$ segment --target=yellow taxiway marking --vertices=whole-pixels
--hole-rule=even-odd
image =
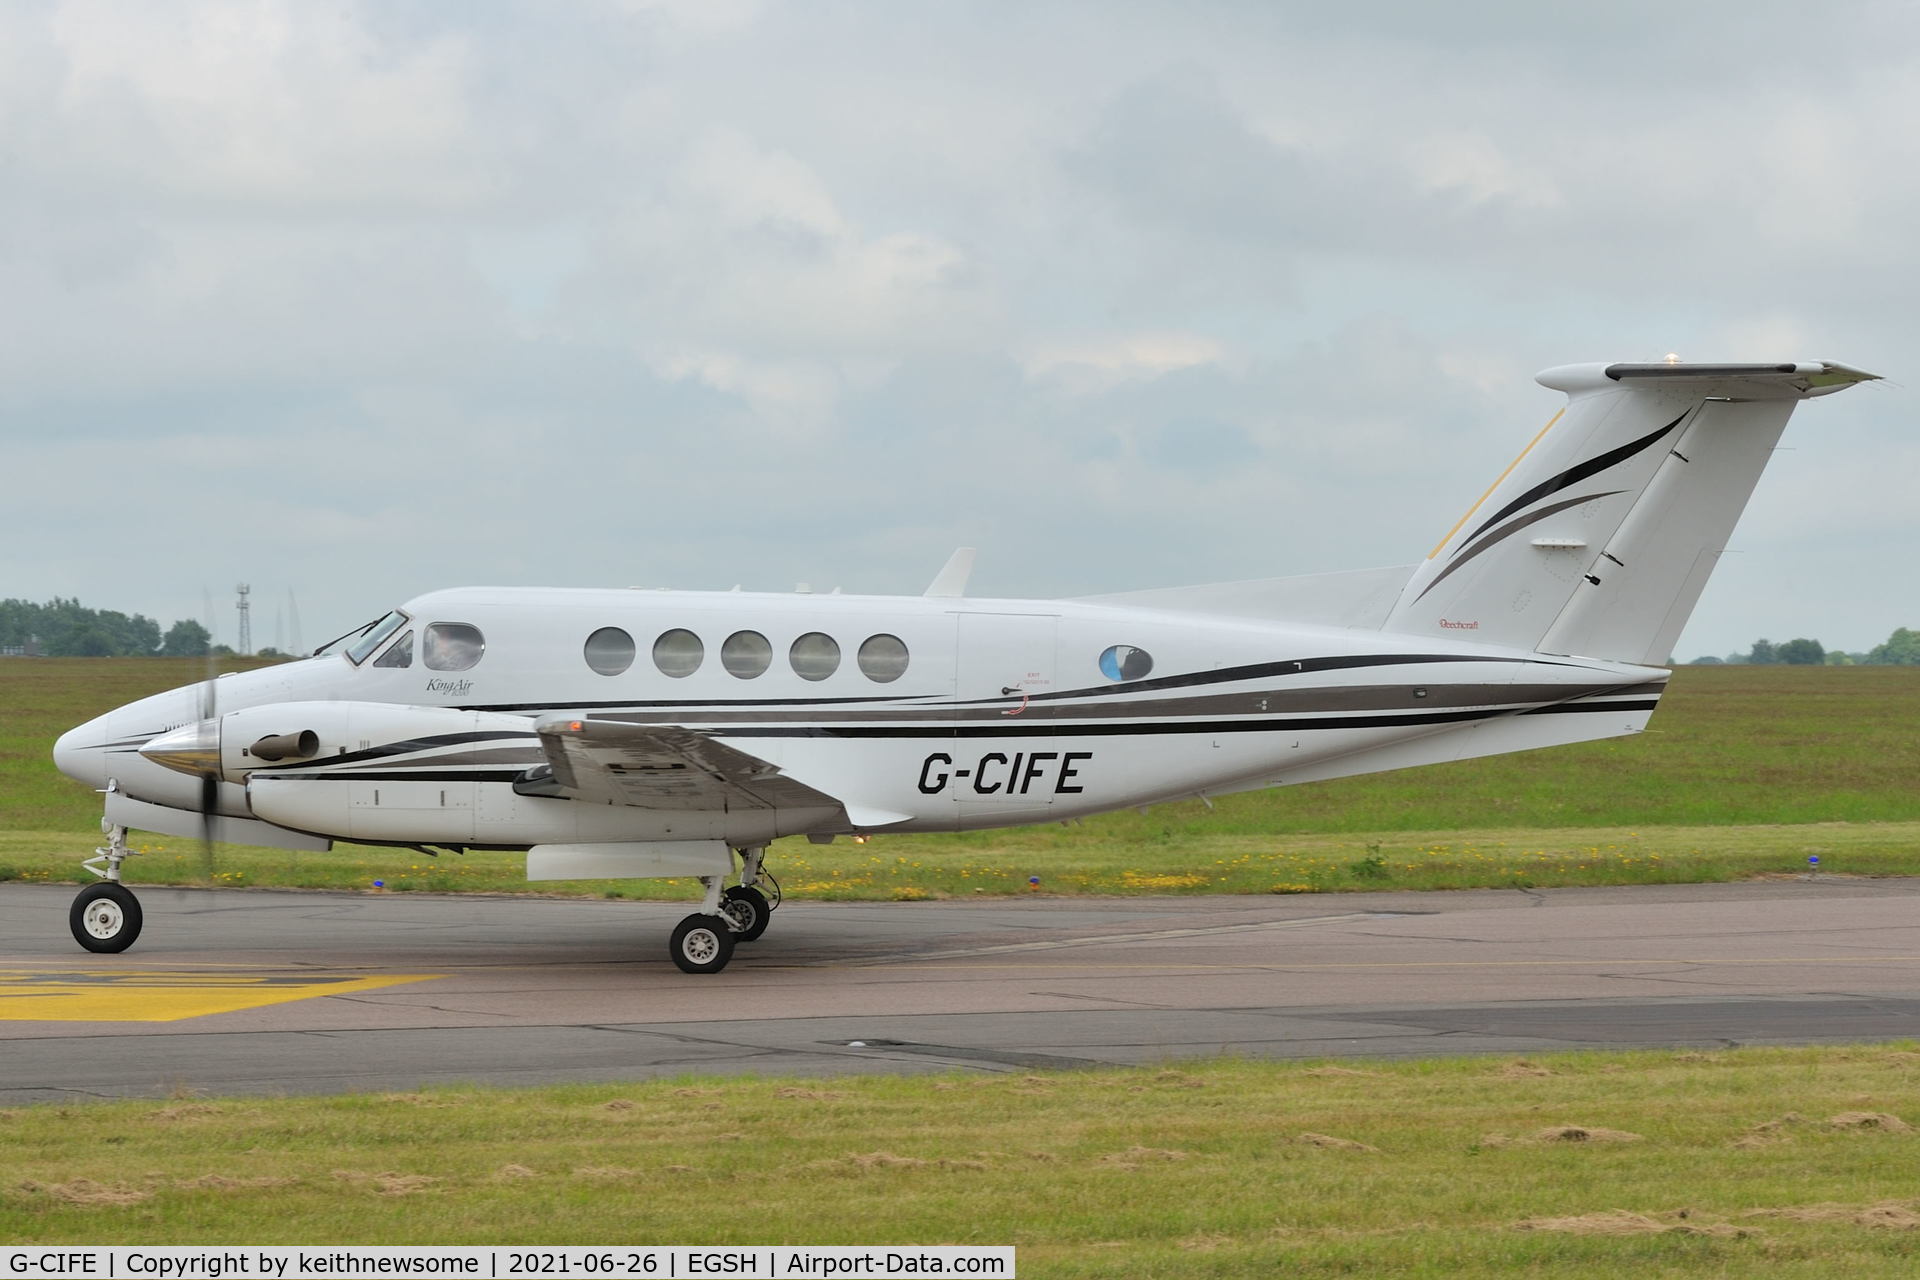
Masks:
[[[170,1021],[249,1009],[323,996],[349,994],[426,980],[440,975],[363,975],[346,972],[131,970],[96,971],[0,969],[0,1021]]]

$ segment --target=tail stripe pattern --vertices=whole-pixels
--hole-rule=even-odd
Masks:
[[[1582,495],[1555,503],[1523,516],[1492,532],[1455,557],[1415,598],[1416,603],[1455,571],[1461,568],[1479,554],[1502,541],[1513,533],[1563,510],[1591,501],[1616,495],[1624,489]]]
[[[1564,489],[1630,458],[1650,447],[1677,428],[1683,420],[1699,409],[1696,403],[1664,426],[1637,440],[1625,444],[1566,470],[1526,491],[1488,518],[1468,537],[1476,538],[1490,526],[1539,499]]]

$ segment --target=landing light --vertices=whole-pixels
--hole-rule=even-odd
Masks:
[[[1669,352],[1664,358],[1664,362],[1669,365],[1676,365],[1682,361],[1677,353]]]

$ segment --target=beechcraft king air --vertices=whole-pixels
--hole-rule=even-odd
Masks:
[[[104,791],[107,843],[87,865],[99,878],[72,905],[73,934],[89,951],[123,951],[140,932],[141,908],[121,877],[128,829],[316,851],[339,841],[446,850],[526,850],[528,879],[697,877],[706,900],[672,932],[669,955],[687,973],[715,972],[766,929],[779,889],[762,862],[774,838],[998,828],[1634,733],[1648,722],[1670,674],[1662,667],[1797,403],[1876,376],[1833,363],[1559,366],[1537,376],[1568,401],[1424,561],[1409,567],[1043,601],[965,596],[971,552],[959,551],[922,597],[469,587],[424,594],[301,661],[219,678],[136,701],[64,734],[53,751],[59,769]]]

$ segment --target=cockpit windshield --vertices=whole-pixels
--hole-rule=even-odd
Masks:
[[[332,641],[315,651],[316,656],[342,651],[349,661],[357,666],[410,619],[403,611],[396,610]]]

